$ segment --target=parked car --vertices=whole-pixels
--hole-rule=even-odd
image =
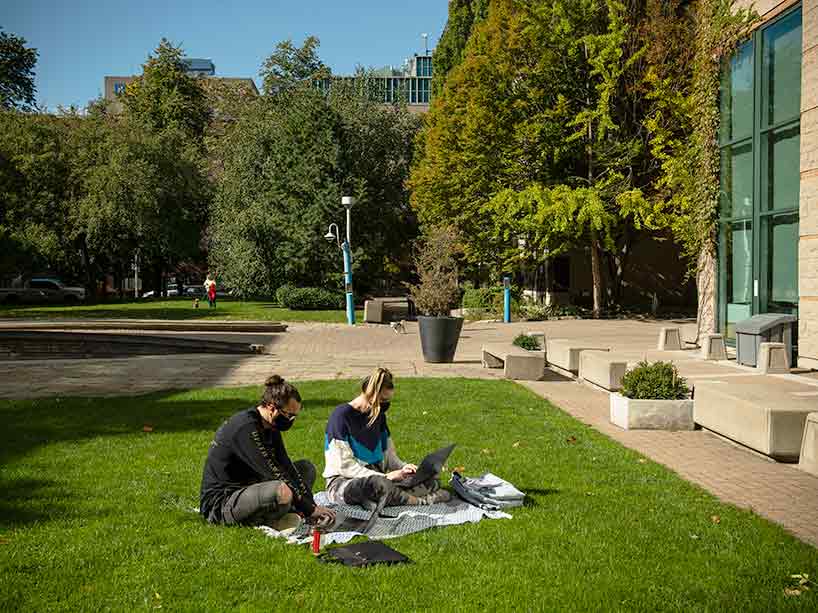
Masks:
[[[185,285],[185,295],[191,298],[203,298],[205,295],[204,287],[200,284],[201,285]]]
[[[82,287],[67,286],[60,279],[52,277],[34,277],[22,283],[19,287],[0,288],[0,303],[9,304],[56,303],[80,303],[86,299],[86,290]]]
[[[167,286],[167,297],[175,297],[179,295],[178,286],[174,284]],[[141,295],[142,298],[148,298],[161,297],[161,291],[151,290]]]

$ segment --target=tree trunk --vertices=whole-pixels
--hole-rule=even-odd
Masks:
[[[95,267],[91,260],[87,244],[84,235],[80,240],[80,249],[82,254],[82,258],[85,271],[86,301],[91,302],[96,302],[97,295],[96,288],[96,282]]]
[[[715,251],[711,243],[706,243],[698,258],[696,279],[698,300],[697,317],[697,330],[696,343],[698,344],[700,339],[703,335],[717,332],[717,293],[716,289],[717,273]]]
[[[601,317],[603,298],[603,290],[601,260],[601,248],[596,231],[591,231],[591,252],[593,299],[593,307],[592,316],[597,319]]]

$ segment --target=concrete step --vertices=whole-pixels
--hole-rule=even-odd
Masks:
[[[128,334],[93,332],[70,332],[51,330],[0,330],[0,360],[123,357],[143,355],[196,354],[245,354],[268,353],[269,347],[243,342],[168,336],[154,336],[143,334]]]
[[[224,320],[187,320],[133,319],[61,319],[39,320],[0,319],[0,331],[13,330],[58,330],[65,331],[88,330],[145,330],[168,331],[205,331],[278,333],[287,331],[287,325],[280,322],[270,321]]]

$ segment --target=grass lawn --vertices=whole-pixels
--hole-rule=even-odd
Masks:
[[[198,310],[193,308],[191,299],[183,298],[111,302],[89,305],[44,305],[18,306],[0,305],[0,318],[88,318],[92,319],[121,318],[183,320],[205,319],[216,320],[260,320],[299,322],[309,321],[333,323],[346,323],[346,314],[344,310],[325,311],[321,310],[299,311],[276,307],[267,302],[218,299],[217,309],[209,309],[206,299],[202,301]],[[363,311],[356,311],[356,321],[363,321]]]
[[[449,466],[462,465],[470,476],[489,470],[512,481],[531,496],[528,506],[513,510],[514,519],[436,529],[389,542],[416,562],[412,565],[358,570],[319,564],[304,547],[285,545],[253,529],[208,526],[189,509],[196,505],[203,460],[214,430],[226,417],[256,401],[259,389],[221,389],[101,399],[60,399],[0,402],[0,597],[0,610],[234,610],[491,611],[502,610],[655,610],[727,611],[818,610],[818,587],[797,597],[783,595],[791,573],[818,575],[818,552],[757,515],[725,505],[663,468],[618,445],[511,382],[401,379],[389,414],[390,426],[402,458],[415,460],[445,443],[458,442]],[[306,457],[322,467],[323,427],[332,407],[354,395],[355,381],[301,383],[306,408],[286,437],[292,458]]]

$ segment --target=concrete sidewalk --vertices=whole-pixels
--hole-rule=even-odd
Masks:
[[[626,320],[564,320],[535,323],[502,324],[487,321],[465,324],[454,364],[426,364],[422,359],[416,324],[408,324],[408,334],[395,334],[388,326],[366,325],[291,324],[287,333],[278,337],[272,355],[250,356],[192,355],[176,356],[152,356],[104,360],[52,360],[3,362],[0,372],[0,398],[49,397],[59,395],[122,395],[161,390],[219,386],[258,385],[273,372],[294,380],[350,378],[362,377],[378,364],[392,369],[397,376],[500,378],[503,371],[482,369],[479,350],[484,343],[509,342],[522,331],[541,331],[549,338],[568,338],[605,345],[631,359],[672,360],[693,385],[698,381],[723,381],[727,383],[735,377],[759,377],[753,371],[728,362],[704,362],[692,351],[658,352],[655,348],[660,328],[674,323]],[[746,508],[777,522],[803,540],[818,546],[818,479],[787,464],[777,463],[702,430],[690,432],[623,431],[608,423],[608,394],[550,372],[546,381],[525,383],[527,387],[606,435],[664,465],[727,502]],[[818,393],[818,377],[783,375],[763,378],[773,388],[784,380]]]

